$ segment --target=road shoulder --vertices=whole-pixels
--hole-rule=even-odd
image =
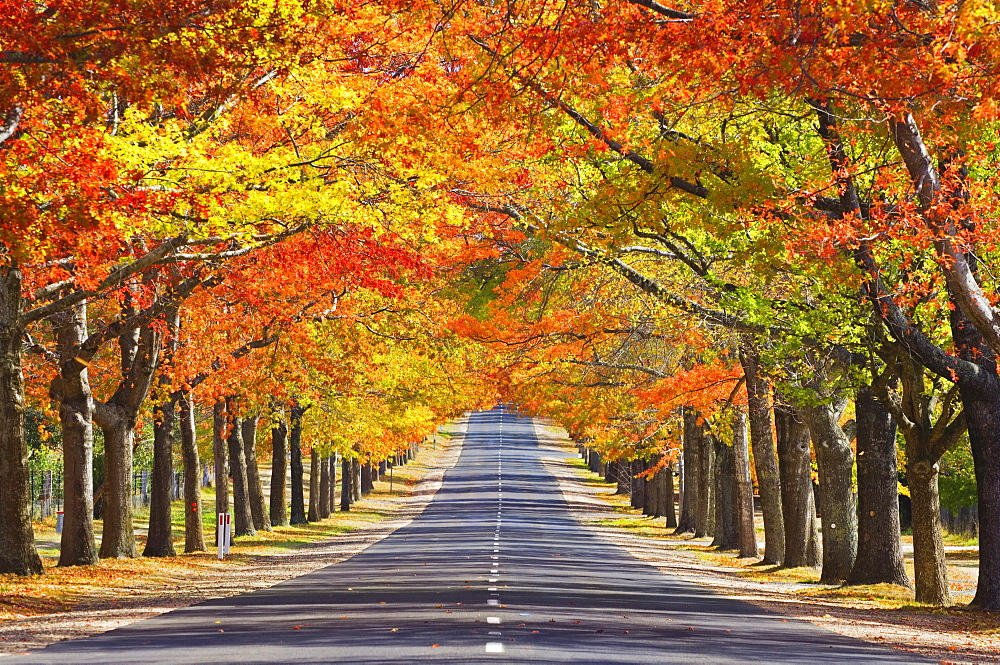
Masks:
[[[562,428],[541,419],[534,419],[535,431],[541,448],[552,452],[542,459],[548,470],[556,477],[564,496],[577,518],[588,528],[665,573],[709,587],[723,595],[748,602],[773,612],[813,623],[843,635],[932,658],[943,663],[1000,663],[1000,621],[980,613],[936,612],[931,609],[879,609],[853,605],[844,601],[805,595],[809,588],[822,588],[817,585],[807,585],[749,579],[743,575],[743,567],[725,565],[725,558],[735,559],[735,555],[714,555],[711,562],[701,560],[696,552],[671,547],[669,540],[639,535],[607,523],[623,516],[613,498],[613,489],[580,464],[576,448]]]

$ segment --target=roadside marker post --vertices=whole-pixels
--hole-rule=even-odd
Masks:
[[[223,560],[230,551],[231,547],[231,513],[217,513],[217,541],[218,559]]]

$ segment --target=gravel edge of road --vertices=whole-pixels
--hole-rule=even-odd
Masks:
[[[98,602],[79,609],[23,619],[0,622],[0,656],[19,654],[65,640],[82,638],[116,629],[163,613],[213,599],[228,597],[268,587],[350,558],[408,524],[424,510],[442,485],[444,474],[456,464],[462,451],[468,420],[467,414],[452,421],[452,438],[423,477],[419,479],[410,494],[397,500],[402,504],[391,518],[362,525],[345,535],[309,544],[284,554],[254,556],[248,564],[235,564],[230,568],[193,573],[179,580],[175,586],[150,590],[136,597],[111,602]]]
[[[597,520],[623,517],[600,495],[607,490],[587,484],[564,457],[545,457],[542,462],[556,478],[566,501],[581,523],[607,541],[624,548],[635,557],[684,580],[709,587],[724,596],[745,601],[776,613],[815,624],[845,636],[912,653],[947,664],[968,665],[1000,662],[1000,636],[989,636],[989,644],[970,645],[968,638],[956,632],[942,631],[929,624],[943,621],[957,627],[962,621],[953,617],[933,617],[927,614],[902,610],[866,610],[808,597],[784,589],[785,584],[756,581],[738,577],[734,570],[702,562],[691,552],[669,549],[660,541],[608,526],[594,524]],[[578,455],[576,448],[564,430],[551,422],[536,417],[534,424],[536,436],[543,449]]]

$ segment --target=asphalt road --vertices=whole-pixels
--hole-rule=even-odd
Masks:
[[[425,511],[413,522],[350,559],[264,590],[181,609],[94,637],[59,643],[22,657],[0,659],[3,664],[136,663],[142,665],[209,663],[489,663],[493,662],[665,664],[670,663],[924,663],[910,654],[843,637],[814,625],[776,615],[662,573],[588,531],[568,511],[554,478],[545,469],[530,420],[495,410],[473,414],[462,455]]]

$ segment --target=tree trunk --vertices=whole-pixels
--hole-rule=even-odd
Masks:
[[[734,447],[725,444],[718,436],[708,435],[707,440],[714,450],[715,465],[714,470],[714,488],[712,500],[715,504],[715,525],[712,545],[720,550],[730,550],[739,549],[739,518],[737,508],[737,479]]]
[[[696,426],[699,453],[697,473],[698,479],[698,492],[696,508],[696,519],[695,538],[713,536],[714,524],[713,496],[714,484],[713,480],[714,458],[714,448],[704,425]]]
[[[819,477],[820,516],[822,528],[823,562],[821,576],[821,583],[832,584],[843,582],[850,575],[857,552],[857,510],[855,496],[853,492],[853,452],[847,437],[838,423],[845,400],[837,399],[835,403],[807,406],[802,409],[807,421],[816,457]]]
[[[666,528],[672,528],[676,529],[678,525],[674,502],[674,496],[675,492],[674,485],[674,473],[672,467],[667,467],[663,472],[665,476],[663,481],[664,487],[663,495],[664,511],[666,515]]]
[[[230,416],[228,432],[228,448],[230,463],[230,470],[233,487],[233,532],[234,536],[256,535],[250,507],[246,460],[242,438],[242,419],[235,414],[235,400],[230,397],[227,401],[227,410]]]
[[[288,469],[286,450],[287,446],[287,425],[285,421],[283,409],[276,408],[277,423],[272,425],[271,433],[272,437],[272,468],[270,489],[269,514],[271,526],[289,526],[289,521],[286,503],[286,477]]]
[[[972,451],[976,475],[979,522],[979,578],[976,595],[971,605],[986,610],[1000,610],[1000,380],[996,380],[996,369],[989,385],[986,389],[978,389],[960,384],[960,388]]]
[[[858,548],[853,568],[846,581],[850,584],[871,584],[888,583],[910,588],[909,577],[905,568],[901,547],[896,442],[896,423],[884,405],[876,399],[871,386],[862,386],[858,389],[856,401],[857,444],[858,526]]]
[[[173,540],[171,505],[171,489],[173,477],[173,454],[174,428],[176,416],[176,396],[169,395],[164,403],[153,407],[153,429],[154,437],[149,526],[147,541],[142,556],[153,557],[171,557],[176,556]]]
[[[371,492],[373,488],[371,469],[370,464],[366,463],[361,465],[360,470],[360,487],[361,495],[364,496]]]
[[[98,554],[94,533],[93,478],[93,402],[87,367],[76,360],[75,349],[88,337],[86,303],[80,304],[54,317],[60,370],[59,376],[53,381],[49,396],[59,403],[59,418],[61,427],[64,462],[63,467],[64,517],[58,566],[87,565],[98,563]]]
[[[661,499],[662,491],[662,474],[664,470],[660,469],[651,479],[647,480],[646,503],[645,515],[655,518],[663,517],[663,504]],[[648,468],[652,468],[654,464],[653,460],[646,463]]]
[[[289,439],[291,476],[291,515],[290,524],[302,524],[307,522],[304,498],[304,473],[301,444],[302,434],[302,419],[305,409],[295,404],[291,409],[291,430]]]
[[[618,460],[614,462],[614,474],[617,484],[616,494],[621,495],[631,495],[632,484],[632,480],[629,475],[628,470],[629,462],[622,460]]]
[[[697,525],[697,508],[699,491],[698,484],[698,470],[700,466],[700,429],[697,425],[697,415],[694,410],[686,407],[683,414],[684,426],[682,448],[683,461],[682,466],[682,489],[680,507],[680,516],[675,534],[694,532]]]
[[[127,416],[117,409],[111,409],[112,415],[101,426],[104,435],[105,453],[105,466],[103,524],[102,538],[99,554],[101,558],[133,558],[139,555],[134,535],[133,514],[133,471],[134,423],[126,420]]]
[[[333,513],[337,506],[336,497],[337,475],[337,453],[335,452],[328,457],[329,469],[329,481],[328,508],[329,512],[328,516]]]
[[[776,404],[774,410],[777,439],[779,467],[781,476],[780,485],[782,496],[783,522],[785,530],[785,555],[783,563],[784,567],[798,567],[816,564],[811,554],[819,548],[812,542],[815,530],[815,509],[811,475],[809,430],[793,408],[786,405]]]
[[[753,487],[751,479],[747,430],[747,416],[742,410],[736,409],[733,421],[733,449],[736,480],[736,504],[738,531],[738,548],[740,557],[758,557],[758,551],[754,521]]]
[[[135,428],[142,405],[148,395],[159,364],[162,339],[158,326],[149,323],[137,329],[128,330],[119,336],[121,379],[114,393],[105,404],[95,401],[94,418],[104,433],[105,447],[105,483],[102,539],[99,555],[103,558],[129,558],[138,556],[133,526],[133,463]]]
[[[940,515],[940,500],[938,484],[939,472],[937,460],[908,458],[906,477],[911,495],[916,602],[946,606],[951,604]],[[915,451],[911,445],[907,444],[908,454]]]
[[[343,513],[350,510],[352,493],[351,486],[351,473],[352,467],[351,460],[345,456],[342,459],[342,483],[340,509]]]
[[[765,538],[765,548],[762,564],[781,564],[785,556],[785,532],[779,469],[772,427],[771,411],[767,381],[761,376],[757,349],[752,339],[744,338],[740,348],[740,358],[747,384],[748,415],[750,434],[750,440],[759,491]]]
[[[352,501],[357,501],[362,498],[361,487],[361,467],[360,458],[352,458],[352,465],[351,481],[352,493]]]
[[[331,480],[330,470],[331,470],[330,458],[322,455],[321,459],[319,485],[318,517],[322,520],[329,517],[331,513],[330,490]]]
[[[264,495],[262,482],[259,470],[256,448],[258,425],[258,415],[251,415],[242,422],[242,438],[247,474],[247,483],[251,516],[254,528],[258,531],[272,531],[267,512]]]
[[[229,479],[226,444],[226,407],[224,401],[220,400],[213,405],[213,456],[216,485],[215,510],[217,514],[224,513],[229,513]],[[218,525],[216,531],[216,542],[218,542]]]
[[[319,521],[320,482],[321,472],[320,467],[323,461],[318,449],[315,445],[311,447],[310,462],[309,496],[308,505],[308,521],[313,522]]]
[[[185,553],[204,551],[206,547],[202,518],[201,465],[196,436],[195,412],[192,392],[182,390],[179,402],[181,443],[184,473],[185,517]]]
[[[31,495],[24,417],[25,389],[22,370],[22,344],[24,329],[20,319],[23,312],[21,272],[14,262],[0,268],[0,477],[3,481],[0,485],[0,574],[30,575],[43,573],[42,562],[35,548],[30,509]]]

